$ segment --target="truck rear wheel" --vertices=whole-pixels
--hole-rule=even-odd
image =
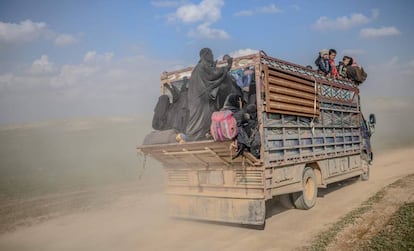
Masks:
[[[307,166],[304,170],[302,179],[303,191],[292,194],[292,196],[293,202],[296,208],[299,209],[307,210],[311,208],[316,204],[317,192],[317,180],[312,168],[308,167]]]

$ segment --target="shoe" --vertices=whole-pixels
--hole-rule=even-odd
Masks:
[[[247,147],[243,144],[239,144],[238,146],[238,150],[236,154],[232,159],[233,160],[243,154],[243,153],[246,148]]]

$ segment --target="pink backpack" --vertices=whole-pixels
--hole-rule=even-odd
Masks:
[[[212,121],[210,131],[215,141],[222,141],[231,140],[236,137],[238,131],[236,119],[233,117],[233,113],[232,112],[228,110],[223,110],[225,111],[219,111],[213,112],[212,117]]]

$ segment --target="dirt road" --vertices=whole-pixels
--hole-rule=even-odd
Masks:
[[[414,147],[376,156],[370,180],[366,182],[356,181],[351,181],[335,184],[327,189],[320,190],[320,196],[315,207],[309,211],[293,210],[284,210],[279,207],[275,208],[268,219],[265,230],[261,231],[229,225],[225,225],[169,219],[166,215],[165,200],[162,193],[157,191],[149,193],[124,196],[112,205],[106,207],[60,217],[35,225],[0,235],[0,250],[131,250],[277,250],[292,250],[309,242],[315,234],[324,229],[357,206],[380,189],[398,179],[414,172]]]

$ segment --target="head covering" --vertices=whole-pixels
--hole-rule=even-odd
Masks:
[[[200,53],[200,61],[205,61],[209,63],[213,63],[214,61],[213,55],[211,49],[209,48],[203,48],[202,50],[201,48],[199,55]]]
[[[257,112],[257,108],[256,105],[252,104],[248,104],[250,105],[247,105],[246,110],[246,112],[250,114],[253,113]]]
[[[209,53],[213,53],[212,52],[210,48],[205,48],[201,49],[199,54],[201,59],[202,58],[205,57],[203,56]]]
[[[320,52],[320,56],[323,56],[325,54],[329,54],[329,51],[326,49],[322,49]]]
[[[241,100],[241,96],[238,94],[233,94],[235,93],[228,95],[226,99],[224,104],[223,109],[231,110],[231,111],[235,112],[239,110],[240,110],[240,105],[239,101]]]

